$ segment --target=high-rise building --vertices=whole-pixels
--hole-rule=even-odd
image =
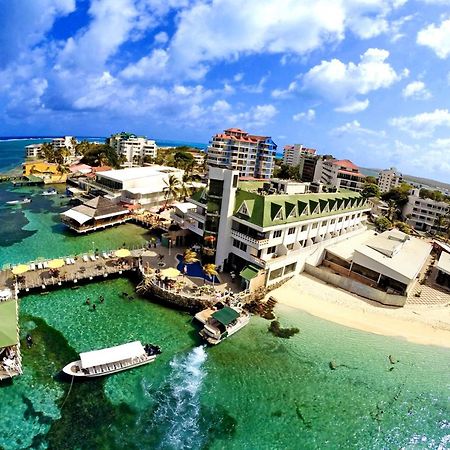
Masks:
[[[67,148],[71,153],[73,155],[75,151],[75,146],[77,142],[75,138],[72,136],[63,136],[65,137],[56,138],[52,139],[51,145],[52,144],[54,150],[58,150],[63,148]]]
[[[337,189],[343,188],[358,192],[363,191],[365,175],[360,172],[358,167],[351,160],[337,160],[331,157],[324,156],[319,159],[315,168],[314,181],[319,182]]]
[[[213,137],[207,150],[207,164],[211,166],[216,166],[228,168],[238,171],[240,177],[252,177],[262,179],[266,179],[271,177],[273,172],[277,145],[272,141],[271,137],[252,135],[238,128],[230,128],[221,133],[217,134]]]
[[[303,157],[306,156],[313,156],[317,153],[315,149],[305,147],[301,144],[296,144],[292,145],[285,145],[283,152],[283,164],[292,166],[296,166],[300,164]]]
[[[154,158],[157,156],[157,146],[154,140],[150,140],[143,136],[139,136],[129,133],[122,132],[112,135],[107,141],[109,145],[115,149],[119,155],[125,156],[126,160],[125,167],[134,167],[142,164],[145,157]]]
[[[402,178],[402,174],[398,172],[395,168],[392,168],[380,171],[378,177],[378,183],[381,193],[387,192],[401,184],[403,180]]]

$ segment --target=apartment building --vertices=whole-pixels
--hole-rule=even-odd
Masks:
[[[129,133],[122,132],[111,136],[108,140],[108,144],[116,150],[119,155],[122,155],[126,157],[125,167],[134,167],[142,165],[145,157],[154,158],[157,156],[157,146],[155,141],[148,139],[144,136],[139,136]]]
[[[341,160],[337,160],[331,157],[322,157],[317,162],[314,175],[314,181],[319,182],[337,189],[343,188],[358,192],[362,191],[364,187],[364,183],[365,175],[360,172],[358,167],[351,161],[347,159]]]
[[[251,135],[244,131],[238,128],[230,128],[221,133],[217,134],[213,137],[207,150],[207,164],[210,166],[217,166],[229,168],[238,171],[240,176],[267,179],[271,177],[273,172],[277,146],[269,136],[263,136]]]
[[[387,192],[396,187],[400,185],[403,181],[402,174],[398,172],[394,167],[389,169],[383,170],[379,172],[378,178],[377,182],[382,193]]]
[[[58,150],[64,148],[68,148],[73,155],[75,151],[75,146],[77,143],[76,139],[72,136],[63,136],[65,137],[60,137],[52,139],[51,145],[52,144],[54,150]]]
[[[25,146],[25,154],[26,158],[40,158],[42,155],[42,144],[33,144]]]
[[[305,147],[301,144],[295,144],[293,145],[286,145],[283,150],[283,164],[295,166],[299,165],[302,158],[302,156],[313,156],[317,154],[315,149]]]
[[[419,189],[413,189],[408,197],[408,203],[403,207],[402,215],[407,218],[407,223],[417,230],[428,232],[436,232],[442,229],[440,221],[440,217],[447,216],[450,212],[450,207],[449,203],[442,201],[437,201],[426,198],[420,198],[419,193]]]
[[[193,195],[189,201],[198,207],[195,211],[188,211],[184,223],[186,227],[203,239],[205,254],[213,255],[213,259],[219,267],[242,271],[250,264],[257,273],[263,273],[265,286],[274,284],[302,271],[307,258],[320,258],[324,247],[358,233],[365,229],[366,214],[370,209],[359,193],[349,191],[343,192],[310,194],[305,187],[298,186],[288,194],[271,193],[269,183],[250,181],[239,181],[239,172],[210,166],[208,188]]]

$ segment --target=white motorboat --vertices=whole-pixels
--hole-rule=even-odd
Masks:
[[[80,360],[69,363],[62,369],[65,374],[76,377],[97,377],[112,374],[146,364],[154,361],[161,351],[158,346],[147,344],[144,347],[139,340],[132,342],[108,348],[87,352],[80,353]]]
[[[205,310],[194,316],[204,324],[204,328],[200,331],[200,336],[210,344],[214,345],[218,344],[241,329],[249,323],[250,315],[241,308],[235,306],[231,307],[226,306],[216,310]]]
[[[18,200],[14,200],[6,202],[6,204],[12,205],[21,204],[31,203],[32,200],[30,198],[26,197],[25,198]]]
[[[40,195],[45,196],[56,195],[58,193],[56,189],[54,188],[49,188],[49,189],[41,193],[43,194]]]

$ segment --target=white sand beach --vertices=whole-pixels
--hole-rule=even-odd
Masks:
[[[366,299],[357,296],[322,282],[304,273],[293,278],[279,288],[269,293],[280,303],[305,311],[317,317],[356,329],[382,335],[400,337],[417,344],[432,345],[450,348],[450,306],[431,306],[407,305],[402,308],[387,307]]]

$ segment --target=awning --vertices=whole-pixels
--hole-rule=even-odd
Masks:
[[[18,343],[17,329],[17,315],[16,300],[10,300],[8,301],[0,302],[0,348],[9,346],[14,345]]]
[[[143,355],[145,351],[140,341],[132,342],[113,347],[89,352],[80,353],[80,356],[82,368],[86,368],[126,360]]]
[[[212,314],[212,317],[225,326],[229,324],[235,320],[239,317],[239,313],[235,310],[229,307],[225,307],[217,311]]]
[[[62,213],[61,215],[68,217],[74,220],[81,225],[90,220],[92,218],[91,217],[79,212],[74,210],[75,209],[71,209],[67,211]]]
[[[442,252],[438,261],[436,265],[436,268],[440,271],[448,275],[450,275],[450,254],[445,252]]]
[[[259,269],[251,265],[247,265],[240,273],[240,276],[244,279],[248,281],[249,281],[257,276],[259,272]]]

